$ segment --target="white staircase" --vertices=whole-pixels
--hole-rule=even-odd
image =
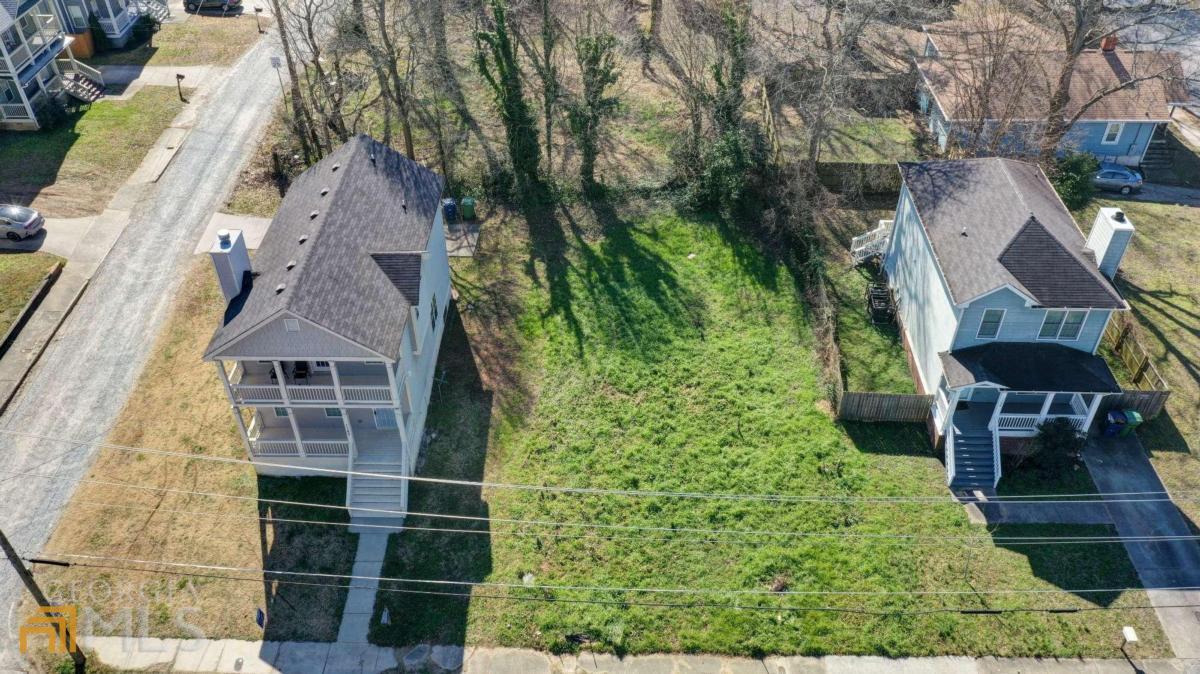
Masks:
[[[858,264],[873,256],[885,254],[894,222],[893,220],[881,220],[876,228],[864,234],[854,237],[851,243],[850,252],[854,262]]]
[[[358,523],[396,525],[403,523],[404,516],[396,513],[406,508],[407,482],[398,478],[405,475],[400,447],[386,451],[376,450],[358,453],[351,468],[356,473],[370,473],[381,477],[351,475],[347,482],[348,504],[352,521]]]

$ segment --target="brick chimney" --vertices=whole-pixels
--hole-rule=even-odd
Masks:
[[[1115,33],[1111,33],[1101,38],[1100,45],[1101,50],[1105,52],[1113,52],[1117,48],[1119,41],[1118,37]]]

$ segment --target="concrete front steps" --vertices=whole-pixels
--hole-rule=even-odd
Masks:
[[[955,475],[950,484],[951,489],[966,489],[993,488],[995,483],[996,469],[994,458],[992,433],[987,430],[968,430],[960,432],[955,430],[954,449],[954,457]]]

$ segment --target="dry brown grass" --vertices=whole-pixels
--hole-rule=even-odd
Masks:
[[[346,574],[352,564],[355,536],[340,526],[262,523],[260,516],[345,521],[344,511],[294,508],[272,510],[251,500],[237,500],[118,486],[110,483],[277,499],[342,503],[344,491],[342,480],[319,478],[259,478],[250,466],[141,454],[106,447],[100,451],[86,481],[80,485],[47,548],[47,555],[70,553],[130,559],[165,560],[236,567],[305,570]],[[192,636],[179,621],[196,627],[208,637],[263,638],[265,634],[254,625],[255,609],[262,607],[269,617],[266,639],[330,640],[336,637],[345,591],[339,588],[264,584],[261,574],[215,572],[239,580],[193,577],[122,569],[72,568],[45,572],[44,581],[51,592],[93,611],[108,623],[132,609],[135,628],[145,619],[149,633],[161,637]],[[200,358],[224,305],[206,260],[199,257],[188,271],[171,314],[136,386],[107,441],[114,444],[158,448],[195,455],[244,458],[245,454],[214,368]]]

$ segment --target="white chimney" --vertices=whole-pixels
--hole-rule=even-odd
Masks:
[[[1121,209],[1109,207],[1100,208],[1088,238],[1086,246],[1094,253],[1099,270],[1110,279],[1114,279],[1123,256],[1136,229]]]
[[[223,293],[228,303],[240,294],[247,273],[251,271],[250,261],[242,230],[220,229],[217,234],[217,239],[209,252]]]

